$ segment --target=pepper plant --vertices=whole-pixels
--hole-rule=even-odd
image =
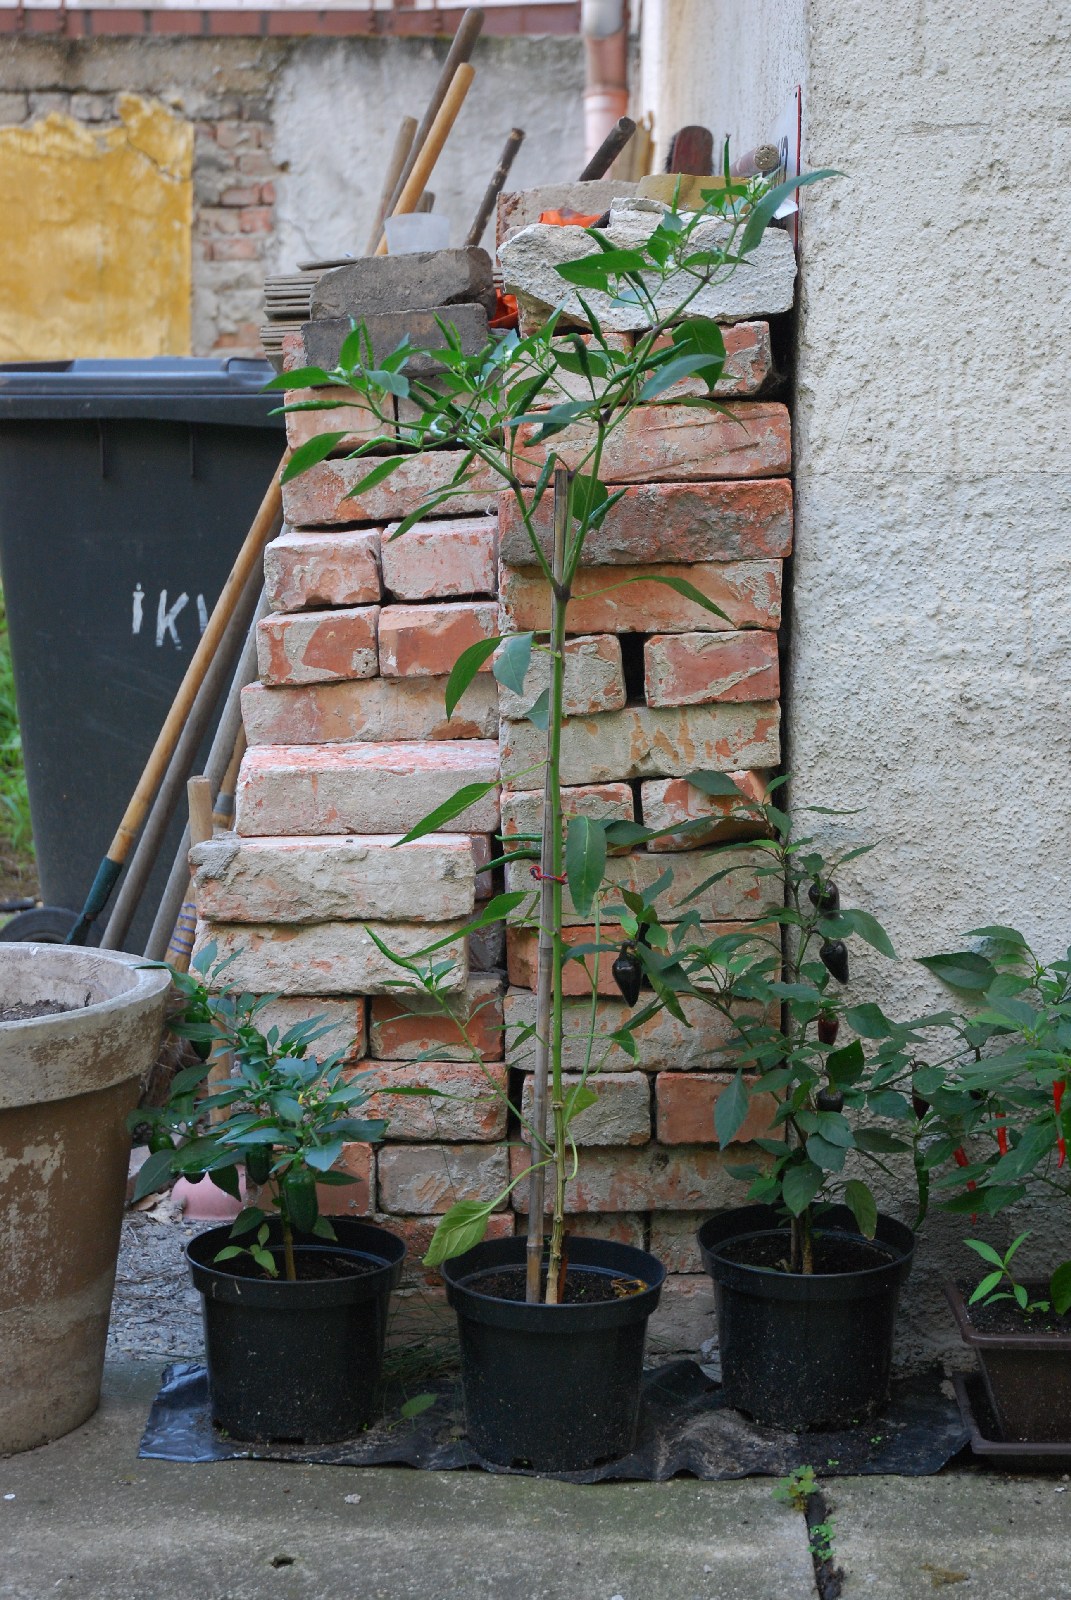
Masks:
[[[272,1025],[265,1034],[256,1025],[257,1017],[275,996],[256,997],[232,990],[223,979],[233,956],[217,962],[217,946],[211,941],[194,957],[189,974],[168,969],[186,1007],[168,1022],[175,1035],[188,1039],[205,1060],[176,1073],[165,1107],[131,1114],[134,1126],[150,1121],[149,1156],[138,1174],[135,1199],[153,1192],[172,1176],[207,1177],[227,1194],[240,1200],[240,1167],[255,1192],[253,1203],[245,1205],[231,1228],[231,1241],[215,1258],[218,1263],[247,1254],[272,1278],[278,1275],[278,1262],[270,1243],[272,1212],[279,1219],[286,1279],[296,1280],[295,1234],[335,1240],[331,1222],[319,1212],[317,1185],[346,1185],[356,1180],[335,1168],[348,1141],[379,1141],[387,1128],[386,1120],[361,1116],[368,1097],[365,1074],[353,1074],[345,1068],[345,1049],[319,1061],[308,1048],[335,1027],[317,1017],[282,1031]],[[232,1073],[199,1095],[221,1051],[231,1058]]]
[[[643,241],[623,249],[597,227],[585,229],[594,252],[556,268],[565,283],[574,287],[589,332],[564,331],[560,311],[525,338],[511,331],[467,355],[453,326],[440,321],[443,349],[414,352],[406,341],[377,361],[365,326],[354,325],[331,372],[313,367],[279,376],[275,388],[342,386],[361,395],[386,430],[352,453],[379,458],[349,492],[356,497],[385,481],[411,453],[449,446],[461,455],[449,483],[400,520],[394,538],[465,491],[476,473],[489,469],[515,504],[549,596],[547,627],[483,640],[460,655],[446,682],[446,709],[451,716],[478,671],[494,656],[493,673],[504,688],[522,695],[534,661],[547,678],[526,714],[546,738],[545,758],[527,770],[502,775],[545,790],[541,837],[510,842],[502,861],[530,861],[539,890],[502,895],[486,910],[485,919],[530,917],[538,928],[539,944],[533,1107],[523,1126],[530,1151],[527,1296],[541,1298],[545,1178],[552,1174],[551,1233],[545,1283],[547,1303],[557,1302],[563,1282],[564,1189],[577,1158],[569,1124],[595,1096],[585,1082],[567,1092],[562,1075],[563,971],[568,961],[598,960],[599,948],[569,949],[563,937],[563,888],[581,916],[591,912],[604,879],[608,827],[587,817],[563,818],[561,789],[568,609],[589,536],[601,526],[625,490],[610,491],[602,477],[608,443],[637,407],[654,404],[723,410],[715,395],[726,355],[718,323],[690,311],[698,295],[738,270],[758,244],[776,210],[796,188],[826,175],[815,172],[780,185],[730,178],[727,152],[723,186],[705,194],[702,208],[690,214],[663,207]],[[490,1203],[460,1202],[443,1216],[426,1259],[430,1265],[468,1249],[480,1239],[500,1196]],[[647,325],[627,350],[607,335],[588,298],[592,290],[635,311]],[[409,830],[407,842],[449,824],[496,785],[468,784]],[[448,984],[423,964],[441,948],[440,940],[405,960],[382,946],[407,972],[401,982],[440,995],[449,1009]],[[346,435],[329,431],[295,450],[283,479],[306,470],[336,450]],[[734,626],[730,618],[681,576],[643,574]],[[311,398],[286,410],[331,409],[338,401]],[[625,576],[595,591],[599,595],[639,580]],[[420,374],[408,370],[412,355],[420,354]],[[617,1041],[626,1049],[630,1024]],[[396,423],[394,400],[405,402]]]

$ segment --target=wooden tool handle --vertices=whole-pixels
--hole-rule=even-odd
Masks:
[[[513,128],[506,141],[497,166],[464,242],[466,247],[475,247],[479,245],[498,196],[502,189],[515,157],[525,137],[524,129]]]
[[[781,163],[780,149],[777,145],[766,143],[757,146],[741,155],[731,162],[730,173],[732,177],[745,177],[758,174],[763,175],[776,171]]]
[[[375,217],[364,251],[366,257],[374,251],[382,231],[383,221],[413,144],[417,128],[416,118],[405,116],[400,124],[390,159]]]
[[[211,784],[206,776],[192,776],[187,782],[187,790],[189,809],[191,846],[211,840],[213,831],[212,802]]]
[[[579,181],[591,181],[604,177],[609,168],[634,134],[636,126],[635,122],[626,116],[619,120],[579,175]]]
[[[475,75],[474,69],[465,61],[459,67],[411,173],[391,215],[401,215],[413,212],[425,188]],[[387,254],[387,247],[385,237],[377,248],[376,255]]]

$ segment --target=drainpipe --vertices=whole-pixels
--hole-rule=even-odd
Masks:
[[[627,0],[581,0],[581,31],[585,40],[586,63],[586,80],[584,92],[585,134],[585,159],[590,159],[620,118],[627,113],[629,98],[627,78],[628,45]]]

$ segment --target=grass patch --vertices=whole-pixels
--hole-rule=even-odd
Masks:
[[[0,858],[0,875],[9,881],[32,883],[35,871],[33,841],[28,793],[26,784],[4,598],[0,591]],[[22,893],[33,892],[23,886]]]

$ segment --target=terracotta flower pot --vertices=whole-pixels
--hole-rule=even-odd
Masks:
[[[140,1078],[156,1057],[170,980],[166,971],[140,968],[140,958],[76,947],[0,943],[0,1009],[44,1003],[73,1008],[21,1020],[0,1021],[0,1224],[4,1269],[0,1279],[0,1455],[28,1449],[70,1431],[92,1414],[98,1404],[130,1149],[126,1118],[137,1102]]]

